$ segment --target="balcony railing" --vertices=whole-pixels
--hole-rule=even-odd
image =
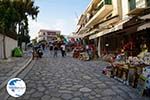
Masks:
[[[92,23],[93,20],[97,19],[101,19],[102,18],[113,9],[112,6],[112,0],[102,0],[92,12],[89,18],[88,20],[87,18],[87,23],[89,23],[85,25],[87,26],[91,23]]]
[[[105,5],[112,5],[112,0],[104,0],[104,2],[103,0],[99,6],[98,6],[96,10],[98,11],[99,10]]]

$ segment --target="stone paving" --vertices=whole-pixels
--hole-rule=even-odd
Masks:
[[[33,67],[25,77],[23,80],[25,81],[27,86],[27,90],[25,94],[21,97],[17,98],[9,97],[8,100],[150,100],[147,98],[141,97],[134,89],[128,86],[126,86],[119,82],[102,74],[101,71],[106,64],[107,63],[105,63],[101,61],[80,61],[76,59],[69,57],[62,58],[62,57],[53,58],[53,57],[46,54],[42,59],[38,59],[35,63]]]
[[[19,58],[13,57],[6,60],[0,60],[0,86],[2,83],[3,82],[6,80],[14,73],[24,65],[30,58],[29,56],[25,56],[21,57],[17,57]]]

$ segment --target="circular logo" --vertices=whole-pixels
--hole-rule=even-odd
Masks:
[[[24,81],[19,78],[14,78],[10,80],[9,80],[7,84],[7,90],[8,94],[12,96],[13,97],[18,97],[22,96],[25,92],[26,90],[26,86]]]

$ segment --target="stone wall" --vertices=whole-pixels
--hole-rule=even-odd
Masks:
[[[7,59],[9,57],[11,57],[11,52],[16,46],[17,48],[17,41],[11,38],[6,36],[5,40],[6,48],[6,55]],[[3,52],[3,36],[4,35],[0,34],[0,59],[4,57]]]

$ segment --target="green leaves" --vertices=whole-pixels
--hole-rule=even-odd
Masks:
[[[17,37],[17,33],[21,35],[22,35],[21,38],[27,37],[29,36],[28,33],[29,32],[28,25],[28,15],[30,18],[31,16],[33,20],[36,19],[39,12],[39,7],[34,5],[34,1],[32,0],[0,0],[0,32],[2,32],[6,34],[13,34],[14,36],[14,32],[15,33]],[[17,32],[17,27],[19,31]],[[17,26],[18,24],[18,28]],[[24,39],[20,39],[22,40]]]

